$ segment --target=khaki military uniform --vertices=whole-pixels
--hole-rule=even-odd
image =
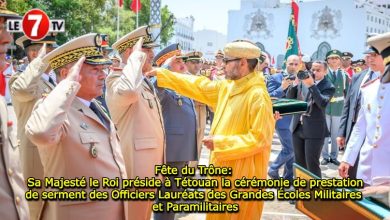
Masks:
[[[12,127],[7,126],[8,121],[7,106],[4,97],[0,95],[0,123],[1,127],[0,136],[0,218],[9,220],[20,219],[22,220],[29,219],[29,211],[27,202],[24,196],[26,190],[21,167],[19,163],[19,151],[15,135],[12,131]]]
[[[35,58],[28,66],[24,72],[20,72],[12,76],[9,83],[9,87],[11,92],[12,101],[17,120],[17,132],[20,148],[21,163],[23,168],[23,173],[25,178],[33,177],[43,179],[43,169],[37,147],[25,136],[25,125],[32,112],[34,106],[38,99],[48,94],[54,89],[54,85],[43,79],[41,76],[45,69],[46,65],[42,63],[41,58]],[[40,209],[42,205],[42,201],[28,201],[29,204],[31,219],[37,219]],[[44,189],[37,189],[38,193]]]
[[[147,82],[144,78],[141,72],[145,56],[143,52],[133,51],[129,59],[127,66],[121,65],[124,69],[118,69],[112,72],[106,79],[106,99],[109,110],[113,120],[118,130],[122,145],[122,149],[126,164],[126,168],[129,178],[133,178],[138,177],[142,178],[147,177],[154,177],[154,166],[164,163],[165,139],[163,123],[160,105],[152,84]],[[151,206],[154,201],[131,201],[129,204],[129,213],[131,213],[132,219],[149,220],[151,213]]]
[[[79,99],[76,96],[80,86],[78,82],[66,80],[61,81],[57,86],[46,98],[38,102],[29,119],[26,125],[26,133],[28,137],[33,143],[37,145],[46,177],[63,178],[67,179],[78,178],[82,177],[99,179],[106,177],[113,179],[117,177],[121,179],[127,178],[124,162],[117,134],[114,125],[104,113],[101,107],[99,108],[108,123],[108,127],[106,127],[96,114]],[[95,220],[118,219],[125,219],[127,216],[127,202],[109,199],[106,201],[52,201],[46,202],[41,214],[41,219],[48,219],[65,220],[72,219],[91,219]],[[103,189],[111,193],[112,189]],[[86,190],[87,194],[91,189],[88,187]],[[69,190],[75,191],[78,188]],[[91,101],[97,104],[96,101]]]

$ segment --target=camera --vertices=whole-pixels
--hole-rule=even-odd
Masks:
[[[297,74],[298,79],[300,80],[304,80],[310,77],[310,75],[314,75],[309,71],[305,70],[306,71],[299,71]]]
[[[294,74],[290,74],[283,72],[282,75],[283,73],[283,77],[284,79],[294,81],[296,77]]]
[[[296,76],[292,74],[288,76],[285,78],[288,80],[294,81],[296,78]]]

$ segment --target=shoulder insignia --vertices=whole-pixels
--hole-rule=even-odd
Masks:
[[[370,85],[374,83],[375,81],[379,80],[379,77],[377,78],[367,82],[361,86],[361,88],[365,88]]]

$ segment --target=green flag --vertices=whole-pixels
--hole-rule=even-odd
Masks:
[[[299,44],[297,36],[298,13],[299,8],[297,4],[293,1],[292,0],[292,5],[291,3],[292,9],[289,23],[288,38],[287,36],[286,47],[286,51],[284,59],[283,68],[284,70],[286,66],[286,61],[289,56],[292,55],[299,55],[300,53]]]

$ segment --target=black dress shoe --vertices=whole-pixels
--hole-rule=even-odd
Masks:
[[[272,179],[279,179],[280,177],[278,173],[276,172],[268,171],[268,176]]]
[[[336,159],[330,159],[330,162],[337,166],[341,165],[340,164],[340,162]]]
[[[323,165],[327,165],[330,161],[330,160],[324,158],[321,162],[320,164]]]

